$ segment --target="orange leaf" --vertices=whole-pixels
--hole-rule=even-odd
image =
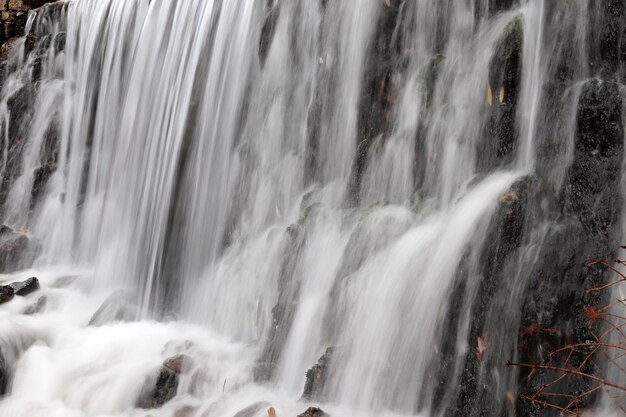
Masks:
[[[477,346],[475,352],[477,358],[480,362],[482,359],[483,353],[486,351],[487,347],[487,337],[486,333],[483,333],[483,335],[478,337],[477,340]]]
[[[587,317],[592,324],[594,322],[601,317],[601,313],[592,307],[588,305],[584,305],[584,312]]]

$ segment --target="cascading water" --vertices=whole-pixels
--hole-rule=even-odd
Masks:
[[[17,41],[7,59],[0,103],[2,135],[1,221],[38,243],[11,275],[0,276],[0,283],[37,275],[46,299],[42,313],[22,314],[38,297],[17,298],[0,306],[0,372],[4,360],[9,389],[0,403],[0,416],[165,416],[228,417],[261,400],[274,407],[279,416],[293,416],[319,401],[330,415],[502,416],[531,411],[511,399],[527,388],[518,372],[503,365],[519,355],[521,344],[546,347],[520,330],[535,324],[573,329],[562,300],[604,274],[584,267],[588,256],[609,258],[621,238],[621,178],[624,135],[623,103],[626,60],[595,51],[609,12],[589,0],[552,1],[258,0],[74,0],[66,4],[50,4],[30,14],[25,37]],[[147,410],[138,402],[164,359],[183,352],[193,359],[192,367],[180,375],[176,397],[160,408]],[[323,385],[302,396],[306,372],[327,351],[330,358]],[[239,417],[266,415],[266,406],[258,406]],[[593,121],[602,112],[601,127]]]

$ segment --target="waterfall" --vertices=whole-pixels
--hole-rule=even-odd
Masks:
[[[495,416],[539,415],[513,399],[533,388],[523,371],[503,366],[509,359],[532,358],[549,348],[545,338],[524,332],[529,328],[558,328],[585,337],[572,323],[573,306],[588,302],[583,289],[606,279],[606,272],[585,266],[588,257],[612,259],[622,236],[625,55],[605,53],[607,20],[626,21],[625,6],[613,15],[591,0],[423,0],[76,0],[46,5],[30,13],[23,38],[17,39],[4,61],[0,98],[0,221],[30,239],[34,248],[0,279],[0,284],[38,276],[46,307],[38,314],[22,314],[38,297],[17,298],[0,306],[0,388],[4,359],[10,384],[0,403],[0,416],[68,416],[259,417],[272,405],[280,416],[295,416],[312,404],[333,415]],[[156,379],[161,362],[181,352],[193,359],[192,370],[182,372],[175,388],[178,395],[156,410],[141,409],[138,401]],[[328,354],[328,368],[314,394],[306,394],[307,370]]]

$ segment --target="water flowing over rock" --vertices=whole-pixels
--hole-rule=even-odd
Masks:
[[[0,416],[231,417],[417,416],[422,417],[537,417],[549,414],[543,405],[523,400],[549,381],[547,374],[505,366],[510,361],[556,364],[549,352],[566,344],[592,340],[596,330],[582,312],[601,308],[613,295],[586,290],[606,284],[612,275],[589,258],[612,262],[625,240],[626,10],[625,0],[257,0],[70,0],[0,0],[0,373]],[[603,393],[579,402],[594,417],[619,416]],[[591,389],[588,384],[554,384],[555,394]],[[601,371],[588,365],[584,371],[601,376]]]
[[[88,326],[101,326],[110,323],[120,321],[128,321],[133,320],[136,316],[136,310],[130,298],[122,289],[113,293],[106,298],[98,309],[93,315],[89,321]]]

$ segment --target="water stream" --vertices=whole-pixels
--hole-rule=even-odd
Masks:
[[[37,34],[36,52],[26,50],[28,39],[21,39],[9,58],[13,64],[0,93],[0,120],[5,131],[2,171],[18,170],[8,185],[1,222],[38,240],[41,249],[32,267],[0,277],[4,283],[36,275],[48,300],[42,314],[22,315],[23,310],[38,298],[35,294],[0,305],[0,348],[15,355],[9,392],[0,402],[1,417],[94,417],[98,416],[229,417],[258,400],[272,404],[279,416],[294,417],[315,403],[333,416],[456,416],[469,356],[473,357],[478,333],[490,344],[476,374],[492,398],[486,416],[514,415],[508,392],[518,392],[517,371],[501,366],[514,356],[527,286],[550,244],[549,237],[567,223],[543,197],[522,212],[516,204],[538,180],[552,197],[565,194],[575,165],[578,103],[592,74],[584,32],[592,6],[588,0],[555,1],[527,0],[493,14],[485,1],[183,0],[74,0],[62,7],[51,6],[30,19],[27,31]],[[193,358],[193,369],[181,376],[177,396],[158,410],[136,409],[136,400],[163,360],[182,351]],[[31,87],[23,149],[17,162],[8,162],[12,97]],[[307,371],[330,346],[335,349],[332,372],[328,375],[321,401],[300,401]],[[106,298],[121,289],[131,317],[97,326],[87,324]],[[54,165],[42,191],[32,194],[42,160]],[[523,238],[498,223],[517,215],[522,219]],[[37,61],[38,81],[33,83],[33,60]]]

